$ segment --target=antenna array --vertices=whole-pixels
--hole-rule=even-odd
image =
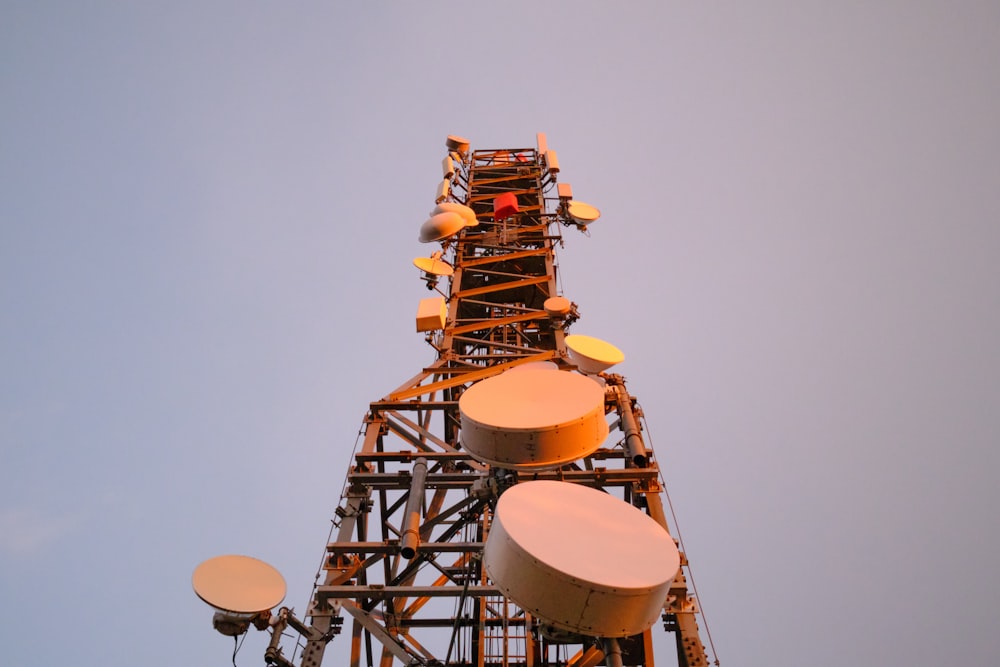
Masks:
[[[265,656],[268,665],[319,667],[330,643],[349,617],[350,664],[591,667],[653,664],[652,632],[658,623],[676,635],[678,663],[688,667],[707,665],[696,622],[697,607],[686,585],[686,559],[671,536],[661,501],[660,473],[652,450],[644,443],[636,401],[622,376],[606,371],[625,356],[612,344],[568,331],[579,318],[577,305],[558,292],[556,250],[564,228],[585,229],[600,217],[600,211],[572,198],[572,187],[559,181],[560,167],[543,134],[534,147],[472,150],[466,139],[449,135],[434,207],[417,238],[424,243],[440,244],[431,257],[413,261],[429,289],[440,295],[420,300],[416,320],[436,358],[414,376],[369,406],[362,444],[347,473],[347,487],[335,518],[334,540],[326,545],[322,580],[316,585],[303,623],[285,606],[277,610],[223,609],[216,627],[270,629],[272,637]],[[199,591],[216,590],[205,577],[223,576],[226,602],[237,597],[231,590],[230,579],[202,565],[196,587]],[[300,635],[301,655],[286,657],[279,642],[289,627]]]

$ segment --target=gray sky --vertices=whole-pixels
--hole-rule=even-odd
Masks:
[[[427,294],[409,260],[428,251],[415,238],[432,202],[447,133],[462,134],[480,148],[527,146],[544,130],[577,197],[603,210],[589,238],[570,232],[560,258],[564,290],[582,309],[574,332],[604,337],[625,351],[624,372],[645,411],[722,665],[988,665],[1000,662],[995,603],[999,596],[997,521],[1000,418],[1000,67],[1000,6],[993,2],[900,2],[564,3],[385,3],[4,3],[0,9],[0,634],[7,664],[149,665],[228,664],[232,643],[211,629],[211,612],[189,590],[193,566],[216,553],[247,553],[275,564],[289,581],[289,603],[304,611],[361,418],[368,406],[434,358],[412,324],[417,300]],[[237,661],[258,665],[265,636],[254,632]]]

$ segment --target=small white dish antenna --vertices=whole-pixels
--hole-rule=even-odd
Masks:
[[[470,146],[469,140],[463,137],[455,135],[448,135],[446,139],[446,147],[451,151],[455,151],[462,155],[464,155],[468,150]]]
[[[499,499],[483,552],[483,564],[490,578],[504,594],[534,616],[558,628],[595,637],[620,637],[639,634],[659,620],[664,602],[680,565],[680,555],[672,538],[662,526],[639,509],[610,494],[579,484],[547,480],[522,482],[506,490]]]
[[[589,224],[597,220],[600,216],[600,211],[595,207],[580,201],[570,201],[567,208],[568,216],[578,225],[585,227]]]
[[[569,299],[561,296],[547,298],[543,304],[543,308],[550,318],[563,318],[571,312],[572,305]]]
[[[426,283],[428,289],[434,289],[440,277],[449,277],[453,275],[454,269],[450,264],[440,259],[443,254],[439,251],[432,254],[431,257],[417,257],[413,259],[413,264],[423,272],[423,279]]]
[[[604,411],[604,390],[585,376],[575,373],[547,368],[529,368],[504,373],[477,382],[463,393],[459,401],[462,430],[462,446],[472,457],[481,462],[520,470],[538,470],[554,468],[590,454],[600,446],[609,433]]]
[[[565,342],[571,360],[581,372],[588,374],[597,374],[615,365],[624,361],[624,353],[618,348],[612,344],[595,337],[574,334],[566,337]]]
[[[413,259],[413,263],[417,268],[433,277],[448,277],[453,275],[454,271],[451,265],[437,257],[417,257]]]
[[[274,567],[258,559],[240,555],[223,555],[206,560],[195,569],[192,578],[192,585],[199,598],[218,610],[240,614],[255,614],[271,610],[283,601],[287,589],[284,578]]]
[[[418,240],[423,243],[427,243],[442,240],[452,236],[460,232],[466,225],[462,216],[454,212],[446,211],[434,215],[421,226],[420,233]]]
[[[473,209],[468,206],[454,202],[441,202],[431,211],[430,215],[433,216],[446,212],[451,212],[459,214],[463,218],[465,225],[469,227],[478,226],[479,222]]]

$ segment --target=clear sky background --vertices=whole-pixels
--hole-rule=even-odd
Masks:
[[[588,238],[570,229],[560,258],[565,294],[581,306],[574,332],[604,337],[626,351],[622,371],[645,411],[722,665],[998,665],[1000,401],[1000,5],[993,1],[549,3],[3,2],[0,6],[0,627],[4,665],[229,665],[232,642],[211,629],[211,611],[190,592],[190,572],[201,560],[223,553],[248,553],[275,564],[290,582],[288,602],[303,613],[366,406],[430,362],[434,353],[412,329],[416,304],[427,292],[410,260],[431,250],[415,240],[432,202],[447,133],[466,135],[475,149],[534,145],[535,132],[545,131],[578,198],[603,209]],[[253,632],[237,659],[241,666],[261,664],[265,634]],[[343,636],[329,650],[344,656]]]

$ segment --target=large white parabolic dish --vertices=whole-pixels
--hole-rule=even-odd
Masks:
[[[526,368],[515,372],[510,371],[478,382],[464,392],[459,401],[462,445],[477,461],[514,469],[543,469],[556,467],[588,455],[598,448],[610,432],[605,417],[603,388],[580,374],[548,368]]]
[[[192,585],[198,597],[213,607],[224,611],[245,614],[253,614],[272,609],[284,599],[286,592],[286,584],[281,574],[272,566],[255,558],[239,555],[225,555],[212,558],[201,563],[192,574]]]
[[[679,568],[681,558],[669,533],[645,513],[620,499],[590,487],[559,481],[527,481],[512,487],[500,496],[484,549],[483,563],[489,576],[501,591],[524,609],[557,628],[596,637],[621,637],[637,634],[651,627],[659,618],[670,587]]]

